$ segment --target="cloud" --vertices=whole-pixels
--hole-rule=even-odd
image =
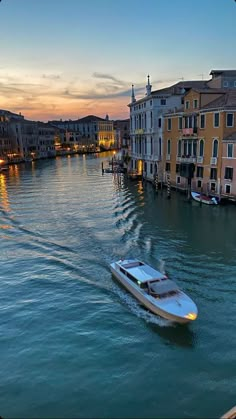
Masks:
[[[96,72],[95,72],[91,75],[95,78],[98,78],[103,79],[110,80],[117,84],[122,85],[126,84],[127,83],[109,74],[102,73]]]
[[[61,76],[57,74],[43,74],[42,77],[43,79],[56,80],[57,80],[61,79]]]

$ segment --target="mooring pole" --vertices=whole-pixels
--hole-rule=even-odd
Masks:
[[[155,180],[155,184],[156,192],[158,191],[158,174],[156,174]]]
[[[102,174],[104,174],[103,162],[101,163],[102,167]]]
[[[167,178],[167,198],[170,199],[171,198],[170,193],[170,176],[168,173]]]

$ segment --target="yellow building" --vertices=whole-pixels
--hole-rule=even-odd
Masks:
[[[187,189],[191,178],[191,186],[192,190],[201,191],[215,195],[220,195],[224,192],[222,188],[222,181],[223,177],[222,168],[222,160],[223,142],[226,137],[236,131],[236,92],[232,90],[214,89],[205,88],[201,90],[197,89],[191,89],[184,97],[184,102],[182,108],[173,113],[166,114],[164,124],[163,147],[163,177],[165,184],[169,178],[172,186],[183,190]]]
[[[105,120],[101,120],[97,121],[97,127],[98,145],[99,145],[101,149],[108,150],[114,148],[115,144],[115,133],[113,123],[114,122],[107,119]]]

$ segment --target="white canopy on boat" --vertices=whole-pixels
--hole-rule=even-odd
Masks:
[[[142,282],[145,282],[151,280],[165,278],[166,276],[162,273],[145,264],[143,265],[127,269],[126,270],[134,277],[138,280]]]

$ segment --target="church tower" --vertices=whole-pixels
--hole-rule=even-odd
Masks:
[[[150,77],[148,74],[147,79],[148,77],[148,82],[146,86],[146,96],[152,95],[151,94],[152,85],[150,83]]]

